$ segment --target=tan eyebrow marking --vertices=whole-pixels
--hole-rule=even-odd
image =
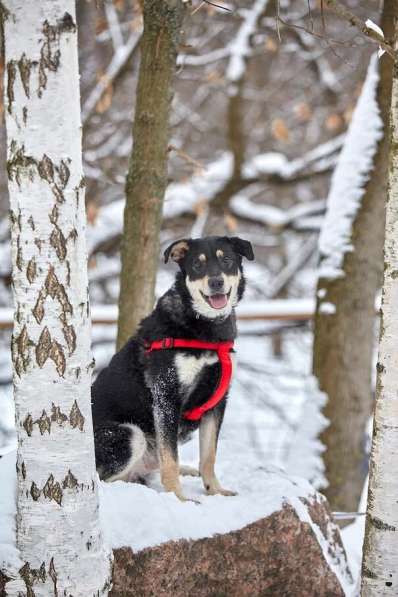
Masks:
[[[220,249],[219,248],[216,252],[217,257],[221,258],[222,257],[224,256],[224,252]]]
[[[206,262],[206,258],[205,254],[200,254],[199,256],[199,260],[203,262]]]

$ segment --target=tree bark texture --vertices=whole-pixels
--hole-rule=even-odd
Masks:
[[[124,231],[122,240],[118,332],[117,345],[119,349],[135,331],[141,319],[149,313],[153,307],[156,276],[159,252],[159,238],[164,194],[167,184],[167,170],[169,131],[169,118],[177,52],[186,4],[181,0],[144,0],[144,29],[141,45],[141,59],[137,89],[136,108],[133,129],[133,146],[126,183],[126,202],[124,214]]]
[[[375,156],[373,169],[352,228],[352,251],[345,253],[343,265],[344,277],[333,279],[319,278],[317,290],[317,307],[315,319],[314,354],[314,372],[318,379],[320,388],[329,397],[323,413],[331,423],[320,436],[326,450],[324,454],[325,474],[329,484],[324,492],[334,511],[356,511],[366,475],[365,430],[372,408],[372,366],[375,322],[374,313],[375,297],[382,280],[382,253],[385,217],[384,210],[387,188],[389,134],[388,129],[388,118],[391,95],[392,63],[391,57],[385,54],[379,63],[380,75],[377,93],[377,99],[384,128],[384,135],[380,142]],[[385,0],[381,25],[387,37],[391,34],[391,13],[395,0]],[[335,305],[335,314],[322,312],[321,305],[326,302]]]
[[[370,472],[362,576],[362,597],[368,597],[390,595],[396,595],[398,591],[398,462],[398,353],[397,349],[398,335],[398,147],[398,61],[396,58],[394,68],[390,123],[391,127],[390,161],[386,213],[386,228],[384,250],[384,280],[381,313],[381,324],[377,376],[376,399],[370,467]],[[396,5],[390,16],[395,33],[395,51],[398,52],[398,9]]]
[[[15,314],[12,344],[13,375],[18,441],[17,474],[17,544],[22,564],[12,572],[13,579],[7,586],[8,595],[46,596],[63,595],[87,597],[107,594],[109,588],[110,560],[103,544],[98,515],[98,494],[95,468],[90,396],[91,374],[93,363],[90,347],[90,322],[85,234],[84,180],[82,170],[79,84],[75,4],[73,0],[8,0],[0,5],[3,23],[6,57],[5,107],[7,135],[7,167],[10,203]]]

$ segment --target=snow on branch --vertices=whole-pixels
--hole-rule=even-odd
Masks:
[[[319,241],[320,256],[321,260],[319,273],[320,277],[332,279],[343,275],[342,268],[345,253],[352,250],[351,239],[353,222],[360,207],[365,191],[365,186],[371,172],[378,142],[383,137],[382,124],[376,97],[377,84],[379,80],[377,58],[374,54],[370,62],[365,82],[348,130],[345,142],[332,178],[328,199],[328,206]]]
[[[244,20],[239,29],[234,39],[229,45],[230,57],[226,72],[226,78],[230,83],[235,83],[241,79],[245,70],[245,59],[251,54],[251,46],[250,42],[252,36],[255,32],[257,23],[259,19],[264,12],[268,4],[268,0],[256,0],[251,8],[246,10]]]

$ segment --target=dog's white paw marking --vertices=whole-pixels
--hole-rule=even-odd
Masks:
[[[179,470],[180,475],[184,476],[188,476],[199,477],[200,475],[199,470],[193,467],[185,465],[180,465]]]
[[[198,499],[193,498],[189,498],[178,492],[174,492],[177,498],[182,502],[191,502],[197,504],[201,504],[201,501]]]

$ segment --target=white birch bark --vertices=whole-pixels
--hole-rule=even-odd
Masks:
[[[12,226],[12,250],[15,315],[12,349],[18,442],[17,544],[23,564],[13,581],[7,585],[8,595],[47,596],[69,595],[85,597],[106,595],[109,589],[110,559],[104,546],[98,518],[98,493],[95,470],[90,400],[92,360],[90,349],[90,326],[85,235],[84,181],[82,171],[80,109],[75,0],[8,0],[0,4],[5,36],[6,64],[5,107],[8,148],[7,164]]]
[[[381,324],[377,381],[377,389],[370,468],[370,473],[362,573],[362,597],[398,595],[398,401],[398,63],[396,59],[394,69],[391,109],[391,137],[389,183],[386,213],[386,231],[384,251],[385,268],[381,314]],[[398,20],[395,24],[395,50],[398,51]]]

